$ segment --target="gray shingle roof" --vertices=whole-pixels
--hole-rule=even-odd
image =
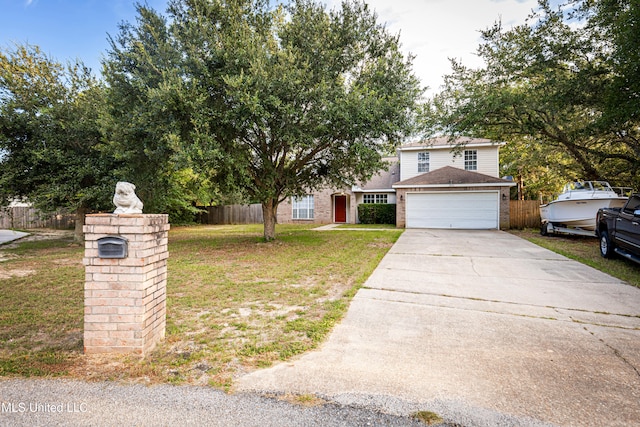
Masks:
[[[390,190],[395,183],[400,179],[400,165],[397,157],[393,157],[393,158],[384,159],[389,162],[389,166],[388,170],[381,170],[368,181],[365,183],[359,183],[358,186],[361,191],[381,190]]]

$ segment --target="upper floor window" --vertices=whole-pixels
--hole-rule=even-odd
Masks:
[[[363,197],[363,203],[387,203],[387,194],[364,194]]]
[[[477,169],[477,150],[465,150],[464,153],[464,166],[465,170],[472,171],[476,171]]]
[[[293,208],[292,217],[294,219],[314,219],[314,199],[313,195],[308,195],[301,197],[294,197],[292,200],[292,204]]]
[[[418,172],[421,173],[429,172],[430,164],[430,159],[429,152],[418,152]]]

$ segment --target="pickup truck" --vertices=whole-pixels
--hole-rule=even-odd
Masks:
[[[602,208],[597,212],[596,221],[596,234],[600,240],[600,251],[602,256],[606,258],[613,257],[615,253],[640,264],[640,193],[631,196],[622,208]]]

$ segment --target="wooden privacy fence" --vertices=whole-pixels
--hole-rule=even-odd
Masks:
[[[231,205],[221,206],[199,207],[207,212],[202,212],[199,216],[199,222],[203,224],[214,224],[218,225],[225,224],[246,224],[263,223],[263,214],[261,204],[252,204],[250,205]]]
[[[53,213],[44,214],[32,207],[8,207],[0,209],[0,229],[25,229],[42,228],[65,229],[70,229],[74,227],[75,223],[75,214],[60,210]]]
[[[536,200],[510,200],[510,228],[514,229],[535,228],[539,228],[541,224],[539,209],[540,202]]]

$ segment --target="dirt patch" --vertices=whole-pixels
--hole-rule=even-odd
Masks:
[[[6,261],[18,258],[18,256],[14,254],[8,254],[4,252],[0,251],[0,262]]]
[[[53,263],[57,265],[62,265],[66,266],[75,265],[73,266],[83,265],[82,260],[82,259],[63,258],[65,259],[54,260]]]
[[[0,279],[7,279],[13,277],[24,277],[32,275],[36,273],[36,271],[34,270],[18,270],[20,269],[10,270],[0,268]]]

